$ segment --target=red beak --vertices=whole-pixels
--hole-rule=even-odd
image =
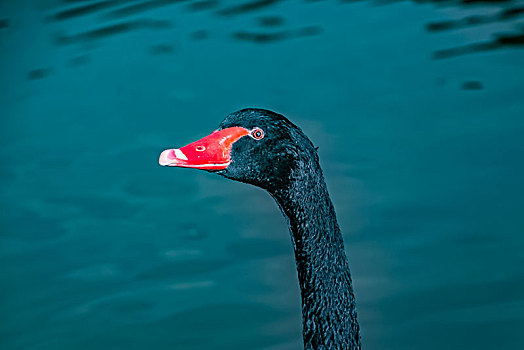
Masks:
[[[159,164],[163,166],[168,166],[194,168],[206,170],[221,170],[226,168],[231,162],[231,151],[233,143],[242,137],[249,134],[249,130],[241,127],[231,127],[222,130],[216,131],[201,139],[178,149],[168,149],[162,152],[159,158]]]

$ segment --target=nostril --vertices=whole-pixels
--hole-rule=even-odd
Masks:
[[[199,145],[201,146],[197,146],[196,149],[196,151],[202,152],[203,151],[206,149],[205,146]]]

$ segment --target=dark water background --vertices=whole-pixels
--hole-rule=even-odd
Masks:
[[[189,143],[211,132],[228,113],[244,107],[262,107],[281,112],[303,128],[317,146],[345,238],[352,270],[365,349],[524,349],[524,50],[524,2],[472,0],[442,2],[260,1],[39,1],[0,1],[0,230],[0,348],[5,349],[298,349],[302,346],[299,295],[290,240],[284,220],[272,200],[264,191],[203,172],[158,167],[159,151]]]

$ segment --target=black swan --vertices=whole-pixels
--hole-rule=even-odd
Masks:
[[[361,349],[361,344],[351,277],[342,237],[324,179],[316,149],[311,142],[299,128],[282,115],[264,109],[243,109],[227,116],[215,131],[202,139],[178,149],[169,149],[162,152],[159,159],[160,165],[201,169],[214,172],[230,179],[251,184],[265,189],[275,199],[287,220],[290,230],[295,256],[302,301],[304,349]]]

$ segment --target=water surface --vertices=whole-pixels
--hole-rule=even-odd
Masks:
[[[264,191],[203,172],[158,167],[157,160],[160,150],[184,145],[212,131],[228,113],[248,106],[276,110],[300,125],[317,146],[344,235],[355,285],[364,349],[519,349],[524,347],[524,223],[523,216],[524,102],[523,1],[446,3],[314,1],[21,1],[0,3],[0,103],[1,109],[0,186],[0,343],[3,349],[151,349],[299,349],[301,345],[300,299],[287,225],[272,200]]]

